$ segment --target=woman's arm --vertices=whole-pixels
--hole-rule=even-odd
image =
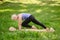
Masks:
[[[21,27],[22,23],[22,14],[19,14],[18,17],[18,29],[21,30],[21,29],[22,25]]]

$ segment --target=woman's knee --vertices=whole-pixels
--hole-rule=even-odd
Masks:
[[[24,23],[22,23],[22,26],[26,26],[26,24]]]

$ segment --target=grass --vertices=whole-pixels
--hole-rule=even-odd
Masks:
[[[0,40],[60,40],[60,35],[59,37],[60,33],[60,30],[59,32],[60,28],[60,6],[58,5],[60,5],[59,1],[53,1],[48,3],[46,2],[42,2],[41,4],[37,3],[39,4],[33,3],[35,4],[23,3],[20,2],[20,3],[15,2],[17,3],[13,2],[5,2],[1,4],[0,5],[0,24],[1,22],[0,27]],[[49,27],[53,27],[56,31],[54,33],[44,32],[32,32],[18,31],[18,30],[14,32],[10,32],[8,29],[9,27],[14,26],[15,28],[19,28],[17,26],[17,21],[15,21],[11,20],[11,15],[15,13],[18,14],[23,12],[24,13],[30,13],[34,16],[35,16],[36,19],[40,21],[48,27],[51,28]],[[31,25],[35,25],[38,29],[42,29],[43,28],[35,24],[31,23],[29,24]],[[40,1],[41,0],[39,0],[39,1]]]

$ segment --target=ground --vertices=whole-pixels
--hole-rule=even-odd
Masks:
[[[60,1],[59,0],[57,1],[47,1],[49,2],[45,1],[37,0],[40,2],[35,1],[35,2],[28,1],[27,3],[25,2],[20,1],[22,2],[9,2],[11,1],[2,2],[0,5],[0,24],[1,22],[0,27],[0,40],[60,40],[60,35],[59,37],[60,33],[60,30],[59,32],[60,28]],[[8,29],[9,27],[14,26],[15,28],[19,28],[17,26],[17,21],[15,21],[11,20],[11,15],[15,13],[18,14],[23,12],[24,13],[29,13],[33,15],[37,20],[41,22],[45,25],[50,28],[51,27],[52,27],[56,30],[55,31],[54,33],[46,32],[30,32],[20,31],[18,30],[14,32],[10,32]],[[42,27],[35,24],[34,23],[30,23],[30,25],[34,25],[39,29],[44,29]],[[23,28],[24,28],[24,27],[23,26]]]

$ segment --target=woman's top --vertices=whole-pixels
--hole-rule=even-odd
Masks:
[[[22,13],[22,20],[24,20],[28,18],[31,14],[27,13]]]

